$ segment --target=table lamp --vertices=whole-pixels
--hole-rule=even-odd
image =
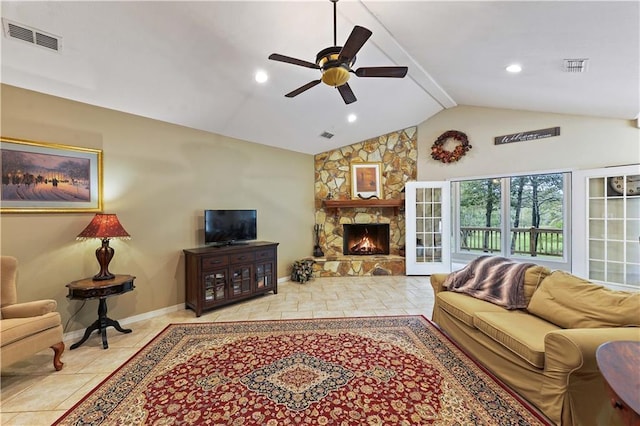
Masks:
[[[96,257],[100,266],[100,272],[92,278],[97,281],[113,279],[116,276],[108,271],[108,266],[114,255],[114,249],[109,246],[109,240],[113,238],[130,239],[131,237],[122,226],[117,218],[116,214],[107,214],[97,213],[89,224],[77,237],[78,241],[91,238],[97,238],[102,239],[102,245],[96,251]]]

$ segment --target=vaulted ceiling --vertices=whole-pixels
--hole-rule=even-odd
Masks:
[[[337,44],[342,46],[356,24],[368,28],[374,33],[358,53],[355,67],[406,65],[410,70],[405,78],[360,78],[354,75],[348,81],[358,101],[346,106],[336,88],[320,84],[291,99],[283,95],[321,76],[320,71],[266,59],[273,52],[315,63],[316,53],[333,44],[333,4],[329,1],[294,1],[59,1],[1,1],[3,23],[1,81],[10,85],[271,146],[312,154],[343,146],[420,123],[444,109],[465,105],[632,119],[640,114],[640,2],[636,1],[340,1],[337,5]],[[9,22],[60,38],[58,51],[6,36]],[[563,69],[564,59],[587,59],[585,73],[568,72]],[[259,69],[270,76],[267,82],[259,85],[253,77]],[[518,74],[508,74],[504,68],[516,62],[524,69]],[[357,116],[355,123],[346,121],[349,113]],[[330,140],[320,136],[324,131],[334,135]]]

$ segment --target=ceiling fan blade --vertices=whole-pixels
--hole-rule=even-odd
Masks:
[[[348,84],[349,83],[346,83],[342,85],[337,87],[337,88],[341,95],[346,105],[354,102],[357,100],[352,90]]]
[[[319,79],[310,82],[286,94],[285,97],[292,98],[313,87],[320,83],[322,81]]]
[[[401,78],[405,77],[408,71],[408,67],[402,66],[389,66],[387,67],[363,67],[356,69],[355,74],[359,77],[382,77]]]
[[[287,63],[301,66],[314,69],[321,69],[317,64],[302,60],[282,55],[274,53],[269,56],[268,59]]]
[[[366,28],[359,26],[355,26],[347,40],[341,50],[339,54],[339,61],[350,62],[355,56],[372,34],[372,32]]]

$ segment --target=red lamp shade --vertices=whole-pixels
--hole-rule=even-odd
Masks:
[[[130,239],[130,236],[122,226],[119,221],[116,214],[107,214],[97,213],[90,223],[77,237],[78,240],[93,238],[98,238],[102,239],[102,245],[96,251],[96,257],[100,265],[100,272],[92,278],[95,280],[107,280],[112,279],[116,276],[108,271],[108,266],[114,254],[114,249],[109,246],[109,239],[113,238]]]
[[[107,214],[97,213],[90,223],[77,237],[78,240],[93,238],[109,239],[112,238],[120,238],[129,239],[130,236],[120,223],[116,214]]]

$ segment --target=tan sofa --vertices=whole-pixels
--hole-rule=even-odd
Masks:
[[[621,424],[617,413],[611,406],[604,382],[596,364],[595,351],[601,343],[614,340],[640,340],[640,294],[614,291],[561,271],[552,272],[541,266],[530,266],[524,274],[526,309],[506,309],[495,304],[459,292],[449,291],[443,285],[449,275],[437,274],[431,275],[431,283],[436,297],[432,320],[468,353],[493,373],[507,385],[538,408],[554,423],[565,426],[612,425]]]
[[[54,352],[53,363],[55,370],[62,370],[61,356],[64,350],[63,331],[60,314],[56,312],[57,304],[56,300],[42,300],[23,303],[17,303],[16,279],[17,273],[17,261],[14,257],[6,256],[0,256],[0,361],[2,369],[11,364],[29,357],[38,352],[50,347]]]

